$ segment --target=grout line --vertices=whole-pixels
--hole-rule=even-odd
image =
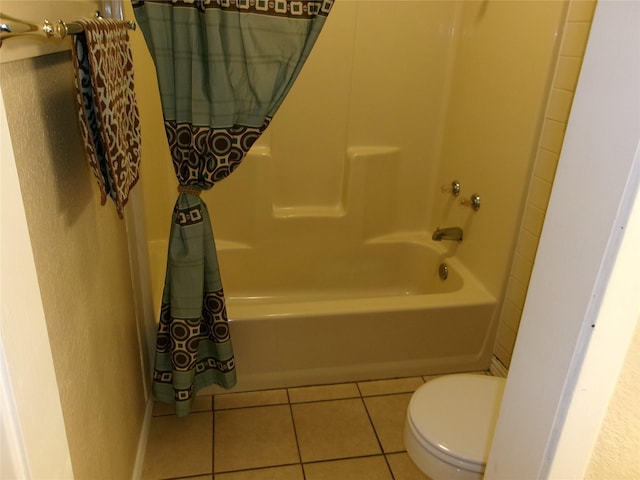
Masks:
[[[224,408],[216,410],[216,412],[221,412],[237,410],[248,409],[256,408],[271,407],[286,405],[291,404],[288,402],[282,402],[280,403],[274,403],[255,405],[250,405]],[[196,413],[198,412],[193,412]]]
[[[292,402],[290,401],[286,402],[255,405],[251,405],[232,407],[215,410],[217,412],[266,407],[286,405],[301,405],[315,403],[323,403],[335,401],[372,398],[375,397],[381,397],[407,394],[411,394],[416,390],[404,390],[402,391],[398,391],[372,394],[334,398],[308,400]],[[191,412],[191,414],[204,413],[209,411],[202,411],[200,412]],[[160,416],[169,416],[173,415],[172,413]]]
[[[356,388],[361,398],[364,398],[364,396],[360,387],[360,383],[365,383],[363,382],[355,382]]]
[[[359,396],[350,396],[348,397],[340,397],[336,398],[320,399],[292,402],[291,405],[307,404],[312,403],[319,403],[335,401],[345,400],[349,400],[361,398],[363,397]]]
[[[364,399],[365,398],[361,398],[361,401],[363,405],[371,426],[372,428],[382,454],[383,456],[385,453],[384,448],[379,434],[378,433],[374,423],[371,415],[367,407],[367,405]]]
[[[216,422],[215,421],[216,411],[213,409],[214,405],[214,397],[213,394],[211,400],[212,406],[212,430],[211,434],[212,438],[211,453],[211,470],[212,480],[215,480],[215,426]]]
[[[378,453],[374,454],[364,455],[359,455],[346,457],[334,458],[318,460],[311,461],[302,463],[302,465],[307,465],[327,463],[341,461],[345,461],[358,459],[363,458],[371,458],[385,456],[385,453]],[[399,452],[389,452],[392,454],[399,453],[403,453],[404,451]]]
[[[238,473],[259,471],[271,469],[276,468],[286,467],[299,465],[302,467],[303,464],[300,462],[295,463],[285,463],[281,464],[271,465],[260,467],[245,468],[233,470],[227,470],[216,473],[218,474],[233,474]],[[188,477],[181,477],[174,479],[166,479],[169,480],[181,480],[183,479],[188,480],[189,478],[201,476],[202,475],[195,475]],[[215,479],[215,473],[214,476]]]
[[[209,473],[203,473],[201,474],[196,474],[187,476],[173,477],[161,479],[158,480],[187,480],[196,478],[200,478],[204,476],[209,475]],[[212,477],[213,478],[214,478],[213,473],[211,473]]]
[[[392,479],[395,480],[395,476],[388,459],[386,452],[383,456],[389,472],[391,476]]]
[[[302,462],[302,458],[300,446],[296,424],[293,412],[293,405],[291,399],[289,388],[285,388],[286,392],[291,419],[293,427],[294,435],[299,462],[300,468],[302,475],[303,480],[306,480],[306,473],[304,468],[304,464]]]
[[[301,467],[303,478],[303,480],[306,480],[306,476],[303,465],[301,451],[300,446],[296,424],[293,412],[293,405],[289,402],[289,411],[292,424],[293,428],[294,437],[295,439],[298,456],[299,463]],[[288,391],[287,394],[288,396]]]
[[[224,472],[216,472],[219,474],[239,473],[246,472],[261,471],[276,468],[300,465],[304,477],[306,480],[306,475],[304,471],[304,465],[310,465],[353,460],[363,458],[367,458],[384,457],[390,472],[393,478],[393,473],[386,457],[390,455],[406,453],[406,449],[397,451],[378,453],[366,455],[362,455],[316,460],[306,462],[290,463],[286,463],[261,467],[250,468],[222,471]],[[206,474],[198,474],[190,476],[166,479],[163,480],[179,480],[199,477]]]

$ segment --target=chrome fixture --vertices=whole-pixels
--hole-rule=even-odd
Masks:
[[[459,196],[461,190],[461,186],[459,182],[457,180],[453,180],[450,185],[442,185],[440,190],[444,193],[450,193],[454,196]]]
[[[446,263],[441,263],[439,266],[439,276],[442,280],[446,280],[448,277],[449,269]]]
[[[432,240],[437,241],[445,240],[449,240],[461,242],[463,238],[463,230],[459,227],[448,227],[443,229],[437,228],[432,236]]]
[[[52,38],[63,39],[69,35],[77,34],[83,31],[83,25],[77,22],[72,22],[66,23],[61,20],[54,22],[45,19],[41,26],[16,19],[0,13],[0,48],[4,40],[9,38],[26,35],[39,35],[48,38]],[[135,22],[126,22],[128,29],[135,30],[136,26]],[[99,12],[95,12],[95,18],[102,18]]]
[[[474,211],[478,211],[480,207],[480,197],[478,194],[474,194],[468,199],[464,199],[460,201],[460,205],[463,206],[470,206]]]

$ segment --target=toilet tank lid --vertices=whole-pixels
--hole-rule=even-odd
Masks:
[[[457,458],[480,465],[486,464],[503,395],[505,382],[504,378],[472,374],[444,375],[428,382],[415,391],[409,405],[408,416],[418,434],[427,442],[440,451]]]

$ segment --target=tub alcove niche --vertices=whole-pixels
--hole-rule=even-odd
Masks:
[[[534,170],[539,143],[544,140],[543,121],[570,2],[506,1],[372,1],[338,0],[308,61],[277,116],[235,173],[203,196],[211,211],[239,376],[236,391],[267,388],[488,369],[494,353],[508,367],[518,320],[496,338],[513,268],[530,273],[531,264],[517,260],[516,247]],[[165,143],[157,91],[145,88],[139,95],[146,158],[155,159],[142,164],[142,183],[154,302],[159,309],[166,256],[169,214],[176,196],[176,183]],[[153,66],[143,45],[136,45],[136,76],[153,85]],[[464,242],[431,240],[434,229],[456,225],[464,230]],[[476,193],[482,198],[478,212],[458,203]],[[456,178],[463,188],[459,198],[441,190]],[[449,267],[449,279],[441,281],[437,267],[445,261]],[[542,224],[544,205],[536,222]]]

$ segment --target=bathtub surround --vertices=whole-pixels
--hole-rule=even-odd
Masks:
[[[349,278],[371,276],[358,266],[362,246],[388,242],[414,242],[421,245],[433,245],[443,262],[455,257],[501,305],[534,150],[538,137],[558,43],[556,39],[567,9],[564,2],[338,2],[309,62],[271,126],[258,141],[235,176],[205,195],[209,196],[223,274],[227,257],[253,258],[284,247],[285,257],[298,259],[301,251],[316,252],[311,245],[326,243],[330,249],[342,248],[341,259],[353,258],[352,269],[343,268]],[[462,199],[481,192],[483,205],[479,211],[459,206],[459,199],[440,190],[454,179],[460,180]],[[487,338],[488,348],[476,351],[478,361],[489,367],[498,322],[495,316],[478,339]],[[433,242],[430,238],[437,227],[458,226],[464,231],[464,242]],[[249,275],[231,267],[233,278],[245,278],[249,285],[264,277],[254,269]],[[232,297],[242,296],[246,290],[239,281],[225,286]],[[298,288],[304,282],[291,281],[289,298],[305,296]],[[461,337],[449,336],[452,350]],[[314,141],[321,130],[326,142]],[[311,117],[313,122],[299,122],[301,116]],[[412,269],[404,268],[402,275],[410,276]],[[238,342],[252,342],[242,335]],[[230,303],[231,320],[236,316]]]
[[[153,376],[153,390],[157,399],[175,405],[177,416],[188,415],[196,391],[212,384],[231,389],[236,383],[235,362],[217,256],[207,206],[200,198],[200,192],[211,188],[235,170],[256,140],[267,127],[293,84],[313,47],[333,4],[333,0],[298,2],[234,2],[230,4],[179,1],[171,3],[149,0],[134,2],[134,12],[155,63],[166,133],[180,192],[173,214]]]
[[[509,273],[515,253],[515,242],[541,126],[567,6],[567,2],[440,2],[436,1],[376,2],[346,0],[336,3],[310,58],[273,122],[258,140],[234,175],[201,195],[210,205],[223,277],[227,275],[226,294],[238,298],[239,277],[252,284],[275,273],[224,271],[224,263],[237,264],[236,258],[250,258],[280,249],[294,259],[309,245],[324,241],[331,247],[342,244],[345,259],[365,244],[392,241],[434,244],[444,262],[455,256],[496,300],[496,314],[487,328],[488,347],[476,359],[489,368]],[[146,171],[145,194],[154,295],[160,297],[166,242],[159,210],[172,208],[167,204],[173,188],[169,172],[160,168]],[[458,206],[459,199],[440,191],[454,179],[459,180],[463,189],[460,199],[481,192],[483,205],[478,212]],[[464,242],[431,242],[431,236],[437,227],[458,226],[464,230]],[[235,313],[230,311],[231,329],[245,330],[243,325],[233,326]],[[240,338],[237,342],[252,344],[251,338]],[[509,336],[501,344],[509,350]],[[501,353],[500,362],[509,364]]]

